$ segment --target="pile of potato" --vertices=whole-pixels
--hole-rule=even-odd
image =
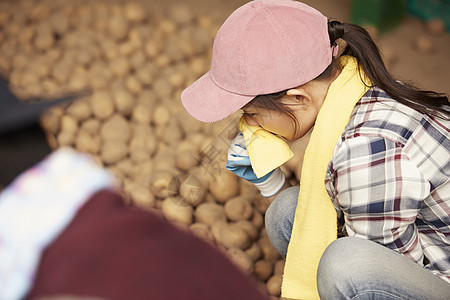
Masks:
[[[247,274],[261,283],[261,287],[276,300],[279,296],[284,261],[270,244],[264,228],[264,214],[268,204],[253,185],[246,183],[224,168],[229,141],[237,134],[238,114],[213,124],[204,124],[195,120],[186,113],[180,102],[180,92],[209,69],[213,39],[220,24],[214,17],[196,12],[181,4],[166,10],[144,6],[137,2],[116,3],[96,1],[32,0],[0,2],[0,75],[7,79],[20,98],[51,97],[82,89],[92,90],[91,95],[68,106],[51,109],[41,120],[48,134],[48,139],[53,148],[68,146],[91,154],[104,166],[117,176],[121,191],[130,206],[137,206],[157,213],[219,247]],[[299,178],[301,154],[285,164],[284,171],[293,182]],[[299,150],[305,147],[303,142],[292,145]]]

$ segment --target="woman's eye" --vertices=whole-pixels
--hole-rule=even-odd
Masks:
[[[257,114],[253,113],[244,113],[245,116],[252,117]]]

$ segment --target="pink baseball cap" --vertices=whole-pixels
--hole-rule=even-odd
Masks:
[[[200,121],[207,122],[213,122],[218,121],[236,112],[258,95],[273,93],[302,85],[313,79],[322,73],[332,61],[332,50],[328,33],[328,19],[315,9],[305,4],[291,0],[257,0],[249,2],[235,10],[227,19],[218,31],[214,41],[211,66],[210,70],[182,92],[181,100],[187,112]]]

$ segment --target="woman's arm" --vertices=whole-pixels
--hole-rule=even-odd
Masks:
[[[372,240],[400,253],[417,262],[422,262],[423,252],[419,242],[418,232],[415,222],[424,200],[430,195],[430,184],[419,171],[404,152],[401,146],[390,140],[375,136],[360,136],[348,139],[341,144],[330,165],[331,178],[327,179],[327,189],[335,204],[345,213],[345,228],[349,236],[357,236]]]

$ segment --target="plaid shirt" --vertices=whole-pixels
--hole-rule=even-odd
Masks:
[[[422,265],[431,272],[450,283],[450,122],[431,118],[393,100],[385,93],[377,88],[371,88],[360,100],[353,111],[349,122],[336,146],[325,177],[326,188],[336,209],[345,222],[344,229],[349,236],[357,236],[372,240],[400,253],[410,259]]]

